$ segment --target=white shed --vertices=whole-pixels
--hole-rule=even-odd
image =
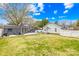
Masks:
[[[53,23],[49,23],[43,27],[43,32],[46,33],[60,33],[61,29],[62,31],[61,26],[58,25]]]

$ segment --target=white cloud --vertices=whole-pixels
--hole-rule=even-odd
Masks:
[[[31,3],[28,7],[29,10],[33,12],[37,12],[37,8],[32,4]]]
[[[59,18],[63,18],[67,16],[65,16],[59,16]]]
[[[65,9],[67,9],[63,12],[64,14],[68,12],[70,8],[71,9],[74,5],[73,3],[64,3]]]
[[[40,15],[40,13],[34,13],[34,15]]]
[[[45,19],[50,19],[48,17]]]
[[[57,14],[57,10],[54,10],[54,14]]]
[[[46,17],[46,19],[55,19],[55,17],[50,18]]]
[[[67,11],[69,10],[66,10],[65,9],[64,14],[69,12]]]
[[[43,3],[38,3],[38,7],[40,8],[39,11],[43,11],[44,7]]]
[[[43,3],[38,3],[38,5],[36,7],[34,4],[30,4],[28,7],[29,10],[33,12],[35,13],[32,15],[40,15],[40,12],[44,12],[43,8],[44,10]],[[39,7],[39,11],[38,9]]]
[[[55,19],[55,17],[52,17],[52,19]]]
[[[64,3],[65,9],[70,9],[75,5],[73,3]]]
[[[33,18],[34,21],[42,21],[42,19],[39,19]]]

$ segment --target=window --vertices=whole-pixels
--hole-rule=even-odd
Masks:
[[[12,29],[10,28],[9,27],[8,32],[12,32]]]

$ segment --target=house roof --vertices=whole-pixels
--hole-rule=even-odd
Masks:
[[[3,29],[4,28],[19,28],[21,26],[11,25],[4,25]],[[23,27],[27,27],[29,25],[23,25]]]
[[[4,28],[17,28],[17,26],[15,25],[5,25]]]

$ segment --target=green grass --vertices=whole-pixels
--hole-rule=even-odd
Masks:
[[[34,35],[23,35],[12,37],[8,37],[0,38],[0,55],[3,56],[79,56],[79,38],[73,38],[65,37],[53,34],[38,34]]]

